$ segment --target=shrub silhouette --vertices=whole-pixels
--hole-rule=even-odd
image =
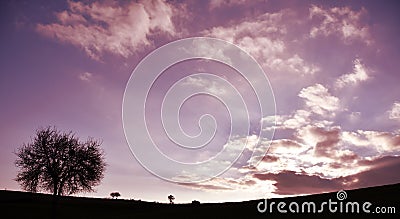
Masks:
[[[194,205],[199,205],[201,203],[199,201],[195,200],[193,200],[192,203]]]
[[[93,187],[99,184],[103,176],[106,164],[103,152],[100,148],[101,142],[90,138],[84,142],[81,141],[71,133],[63,133],[59,131],[54,127],[48,127],[46,128],[38,129],[34,138],[30,143],[24,144],[16,152],[17,157],[15,164],[20,169],[15,180],[21,185],[23,189],[32,192],[36,192],[42,190],[52,192],[54,196],[69,194],[73,194],[79,192],[93,191]]]
[[[114,192],[110,193],[110,196],[113,198],[117,198],[121,196],[122,195],[118,192]]]
[[[170,202],[170,204],[171,204],[175,203],[172,201],[176,198],[172,195],[169,195],[168,198]]]

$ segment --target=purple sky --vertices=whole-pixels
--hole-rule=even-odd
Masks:
[[[400,182],[400,88],[398,84],[400,80],[400,40],[400,17],[397,1],[289,1],[267,0],[261,1],[228,0],[224,1],[188,1],[182,2],[144,1],[139,3],[120,1],[81,2],[69,1],[0,1],[0,98],[1,102],[0,125],[0,189],[19,190],[19,186],[14,180],[17,170],[14,166],[16,148],[29,141],[39,127],[53,125],[64,131],[72,130],[83,139],[89,136],[102,139],[108,165],[103,183],[87,196],[106,197],[113,191],[120,191],[122,197],[167,202],[168,194],[174,194],[177,202],[189,202],[194,199],[204,202],[233,201],[270,197],[316,193]],[[164,181],[146,171],[134,158],[125,139],[122,121],[122,103],[125,87],[134,68],[147,54],[168,42],[194,36],[216,37],[235,44],[253,56],[263,69],[270,81],[276,100],[276,126],[263,126],[264,131],[276,130],[268,153],[256,167],[248,167],[246,158],[240,159],[226,173],[209,181],[181,185]],[[236,136],[228,142],[224,140],[229,126],[224,106],[209,97],[190,100],[183,106],[181,117],[183,129],[194,136],[198,131],[197,123],[200,115],[213,112],[219,127],[214,143],[221,146],[187,156],[166,143],[159,120],[160,115],[159,106],[165,92],[176,80],[199,71],[212,71],[228,80],[237,80],[237,89],[245,93],[247,104],[258,111],[246,84],[241,83],[234,71],[219,63],[191,60],[170,68],[158,80],[149,101],[150,132],[155,134],[163,152],[181,161],[200,161],[223,146],[233,148],[249,141],[259,140],[261,145],[268,146],[271,141],[252,133]],[[193,77],[186,80],[182,85],[223,94],[225,90],[215,82]],[[260,121],[271,122],[274,117],[266,116]],[[249,153],[257,149],[247,146],[244,152]]]

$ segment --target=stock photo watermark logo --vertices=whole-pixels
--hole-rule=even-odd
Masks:
[[[163,179],[174,182],[181,183],[201,182],[222,174],[237,162],[248,165],[256,165],[266,153],[274,133],[275,113],[275,100],[268,78],[259,64],[248,54],[236,45],[219,39],[203,37],[194,37],[172,42],[158,48],[146,56],[136,67],[133,71],[125,89],[122,108],[123,124],[126,139],[133,154],[140,164],[151,173]]]
[[[347,197],[347,193],[343,190],[341,190],[336,193],[336,197],[337,201],[330,199],[327,201],[319,203],[312,201],[297,202],[295,201],[288,203],[283,201],[279,202],[269,201],[265,199],[257,204],[257,209],[259,213],[279,213],[283,214],[292,213],[353,213],[363,213],[392,214],[396,213],[396,207],[376,206],[374,207],[371,202],[346,201]]]

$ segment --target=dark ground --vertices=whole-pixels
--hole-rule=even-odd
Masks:
[[[34,193],[10,191],[0,191],[0,218],[78,218],[97,218],[95,219],[105,218],[205,218],[308,218],[312,217],[317,218],[346,218],[350,217],[369,218],[400,218],[400,184],[388,185],[347,191],[347,199],[343,200],[344,206],[348,202],[358,201],[360,204],[360,212],[362,212],[362,204],[367,201],[372,203],[369,214],[363,213],[346,213],[342,212],[330,213],[326,204],[323,213],[283,213],[279,213],[276,207],[277,203],[282,201],[286,203],[285,209],[289,210],[288,206],[292,202],[297,202],[300,206],[301,212],[301,204],[306,201],[313,201],[319,210],[322,202],[328,202],[330,199],[337,202],[336,193],[337,192],[305,196],[280,199],[271,199],[267,200],[268,206],[273,200],[276,204],[271,214],[268,208],[266,213],[259,213],[257,209],[258,202],[265,200],[256,200],[232,203],[198,204],[169,204],[128,200],[119,200],[92,198],[70,197],[59,197],[56,201],[51,195]],[[376,206],[381,207],[395,207],[395,213],[378,214],[374,211]]]

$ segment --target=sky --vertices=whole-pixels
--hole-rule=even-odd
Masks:
[[[18,170],[14,165],[16,149],[33,138],[36,129],[52,125],[63,131],[72,131],[83,140],[90,136],[101,140],[108,166],[103,180],[95,192],[77,195],[105,198],[113,191],[120,191],[122,198],[168,202],[167,195],[173,194],[177,203],[190,202],[195,199],[204,202],[238,201],[271,197],[300,195],[400,183],[400,75],[399,6],[397,1],[282,1],[274,0],[252,1],[241,0],[179,1],[72,1],[1,1],[0,12],[0,174],[0,189],[21,190],[15,179]],[[187,54],[197,57],[166,65],[163,72],[153,72],[144,67],[148,59],[147,68],[158,68],[183,54]],[[241,68],[238,60],[241,56],[251,64]],[[169,159],[154,157],[149,152],[162,154]],[[185,169],[187,163],[200,165],[192,168]],[[155,57],[163,49],[168,53]],[[190,43],[187,47],[173,43]],[[254,72],[263,73],[251,77]],[[143,102],[141,94],[147,94]]]

